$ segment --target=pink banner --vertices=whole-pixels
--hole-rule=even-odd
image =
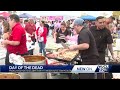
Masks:
[[[63,20],[63,16],[48,16],[48,20],[51,21],[59,20],[59,21]]]
[[[63,20],[63,16],[41,16],[40,19],[41,20],[53,21],[58,20],[59,21]]]

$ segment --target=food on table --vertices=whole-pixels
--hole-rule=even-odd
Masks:
[[[45,55],[49,58],[57,58],[58,55],[53,53],[51,54],[50,54]]]
[[[60,44],[57,44],[52,42],[46,45],[46,49],[58,50],[56,49],[61,48],[64,47]]]
[[[58,54],[58,58],[59,58],[70,61],[71,60],[78,54],[78,51],[66,51],[66,52]],[[58,52],[60,52],[64,49],[59,49]]]
[[[18,74],[12,73],[1,73],[0,75],[0,79],[20,79],[20,76]]]
[[[44,61],[46,58],[44,56],[36,55],[27,55],[22,57],[25,59],[25,62],[35,62]]]

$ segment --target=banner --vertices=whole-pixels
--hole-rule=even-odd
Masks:
[[[7,66],[3,65],[5,66],[0,66],[0,72],[54,72],[69,73],[110,73],[108,72],[115,73],[119,73],[120,71],[120,65],[57,65],[59,66],[55,65],[17,65]]]
[[[40,20],[47,21],[56,21],[54,20],[62,21],[63,20],[63,16],[40,16]]]

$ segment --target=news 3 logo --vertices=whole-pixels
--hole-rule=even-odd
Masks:
[[[99,72],[107,72],[109,67],[108,65],[98,65]]]

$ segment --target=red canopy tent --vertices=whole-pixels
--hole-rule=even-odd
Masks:
[[[1,14],[0,12],[0,16],[2,16],[6,18],[10,16],[10,13],[6,12],[2,12]]]

